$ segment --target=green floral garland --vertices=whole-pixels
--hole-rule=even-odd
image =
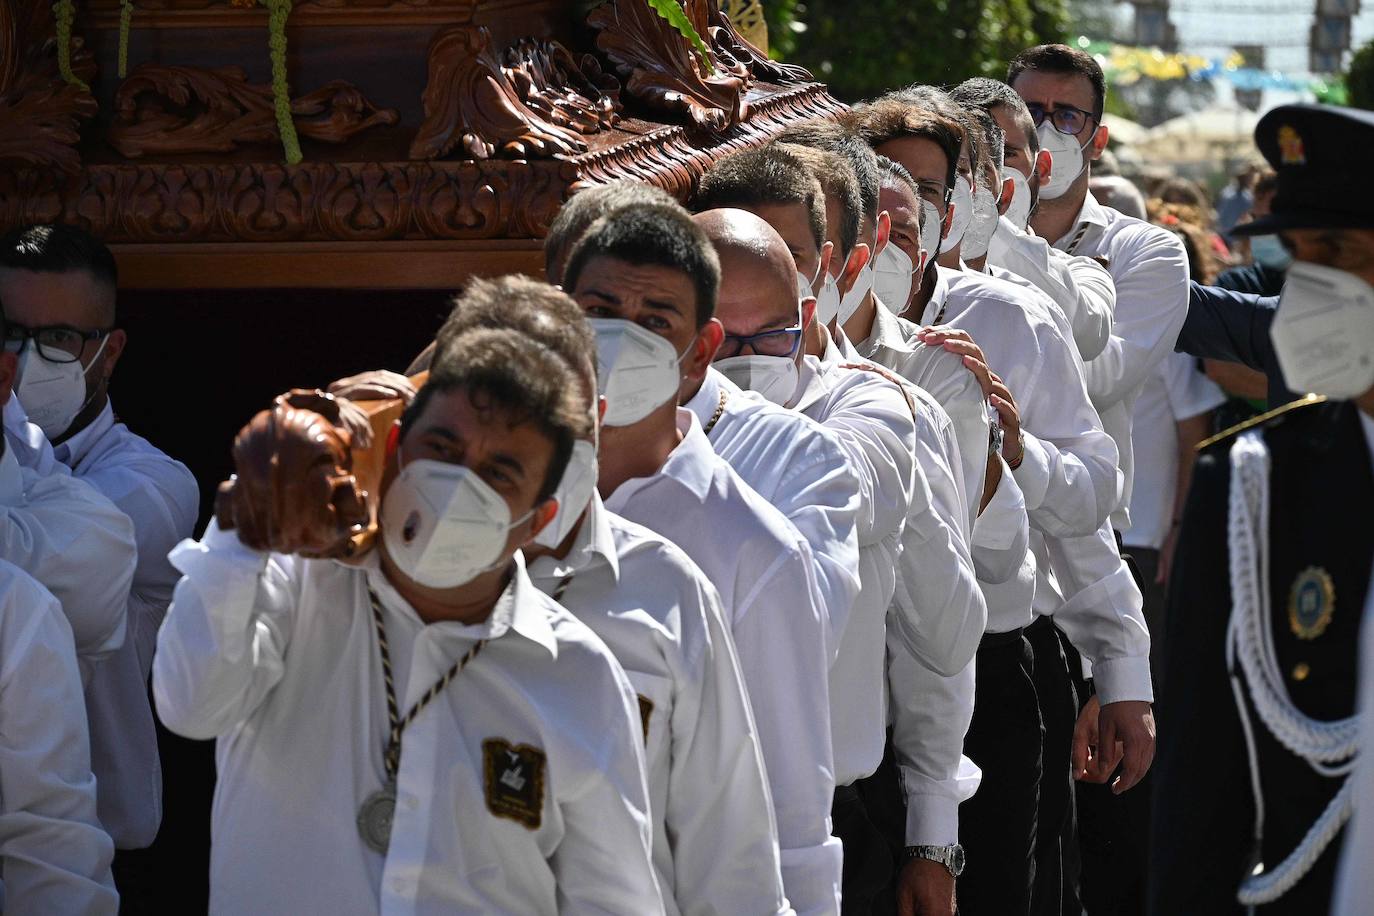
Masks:
[[[89,86],[72,72],[71,61],[72,37],[71,32],[75,16],[74,6],[72,0],[58,0],[53,9],[55,16],[59,72],[64,82],[89,92]]]
[[[269,45],[271,53],[273,97],[277,123],[287,163],[294,165],[302,161],[302,155],[292,117],[288,82],[286,53],[287,45],[285,26],[292,8],[292,0],[259,0],[269,11]]]
[[[132,0],[121,0],[119,31],[118,58],[117,72],[121,79],[125,77],[127,71],[128,45],[133,7]]]

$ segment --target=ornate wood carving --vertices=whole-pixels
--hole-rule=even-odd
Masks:
[[[83,225],[109,242],[176,243],[266,241],[366,241],[508,239],[541,238],[566,196],[576,187],[630,178],[649,181],[685,197],[695,178],[723,154],[763,142],[797,119],[835,115],[843,108],[818,84],[783,89],[758,85],[750,120],[704,143],[681,127],[658,127],[638,120],[609,131],[600,147],[566,159],[339,163],[308,161],[294,167],[274,163],[97,163],[74,175],[41,168],[0,169],[0,227],[59,220]]]
[[[525,39],[499,55],[492,49],[490,32],[481,26],[461,25],[439,30],[431,41],[428,62],[429,77],[423,96],[425,119],[409,150],[413,159],[441,159],[456,150],[463,156],[476,159],[503,158],[542,158],[579,153],[588,149],[583,136],[611,127],[617,118],[619,83],[603,71],[590,54],[578,61],[558,42]]]
[[[76,149],[80,123],[96,114],[97,102],[89,91],[66,83],[58,73],[55,28],[51,6],[47,0],[6,0],[0,3],[0,161],[16,161],[68,170],[78,169],[81,161]],[[97,72],[93,58],[78,37],[72,37],[72,72],[89,85]]]
[[[714,133],[724,132],[748,117],[745,93],[751,76],[746,64],[712,47],[710,73],[703,73],[703,64],[691,44],[643,0],[608,0],[590,12],[587,23],[598,30],[597,47],[607,55],[626,82],[626,92],[652,109],[677,115],[685,114],[695,127]],[[706,37],[717,13],[714,0],[683,0],[684,11],[698,33]]]
[[[740,63],[757,79],[782,85],[814,82],[814,76],[803,67],[783,63],[770,59],[766,52],[750,41],[721,8],[710,11],[709,42],[719,55]]]
[[[135,69],[115,94],[116,118],[108,132],[110,143],[126,157],[136,158],[148,153],[227,152],[244,145],[273,142],[279,139],[270,85],[250,85],[243,70],[235,66],[213,69],[145,64]],[[373,126],[397,124],[398,116],[394,110],[376,108],[355,86],[340,80],[291,101],[298,135],[330,143],[340,143]]]

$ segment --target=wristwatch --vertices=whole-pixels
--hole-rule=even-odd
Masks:
[[[958,844],[945,846],[923,845],[909,846],[905,847],[905,853],[908,859],[917,858],[929,860],[942,865],[948,870],[952,877],[959,878],[965,866],[965,857],[963,847]]]

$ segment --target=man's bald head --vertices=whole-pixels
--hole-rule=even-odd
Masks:
[[[693,217],[715,249],[721,265],[721,284],[716,313],[728,335],[746,336],[768,330],[795,325],[798,319],[797,268],[785,242],[769,223],[748,211],[733,209],[706,210]]]

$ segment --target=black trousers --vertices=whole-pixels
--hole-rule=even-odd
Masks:
[[[1146,904],[1151,824],[1152,781],[1149,773],[1134,787],[1120,796],[1112,793],[1110,784],[1075,783],[1075,796],[1080,862],[1080,891],[1082,904],[1089,916],[1144,916]],[[1143,548],[1122,547],[1118,536],[1118,546],[1144,598],[1144,614],[1152,635],[1163,631],[1164,608],[1162,590],[1153,587],[1159,552]],[[1092,691],[1082,676],[1081,658],[1071,645],[1066,645],[1066,654],[1082,708]],[[1156,664],[1156,645],[1151,643],[1152,678]]]
[[[982,781],[975,795],[959,807],[959,835],[966,854],[966,868],[958,883],[959,912],[965,916],[1030,916],[1036,871],[1036,835],[1044,732],[1034,680],[1034,657],[1030,642],[1019,632],[986,635],[977,652],[975,705],[971,724],[965,740],[964,753],[982,769]]]
[[[896,916],[896,880],[900,869],[905,863],[906,805],[891,741],[892,731],[889,727],[882,762],[873,774],[855,782],[854,787],[862,803],[865,817],[873,827],[880,843],[887,850],[890,869],[888,880],[868,899],[869,913],[873,916]],[[845,895],[842,907],[846,915],[855,912],[850,906],[847,890],[842,886]],[[850,859],[847,846],[845,856],[845,875],[841,881],[846,883]],[[834,835],[840,836],[838,826]],[[881,855],[875,848],[874,856]]]
[[[841,840],[843,847],[842,898],[842,916],[869,916],[873,911],[874,901],[892,884],[894,868],[893,854],[884,835],[869,816],[864,802],[855,786],[836,787],[831,811],[833,835]]]
[[[1078,894],[1079,867],[1074,788],[1070,759],[1072,735],[1079,707],[1077,692],[1070,674],[1065,651],[1068,641],[1048,617],[1041,617],[1024,631],[1034,653],[1034,679],[1044,730],[1036,851],[1036,871],[1032,910],[1038,916],[1081,916],[1082,910]]]
[[[1149,548],[1129,546],[1125,547],[1139,572],[1142,580],[1140,584],[1143,596],[1143,612],[1151,637],[1150,663],[1152,680],[1156,696],[1160,694],[1165,664],[1166,644],[1165,638],[1167,610],[1165,588],[1155,581],[1159,569],[1160,551]]]

